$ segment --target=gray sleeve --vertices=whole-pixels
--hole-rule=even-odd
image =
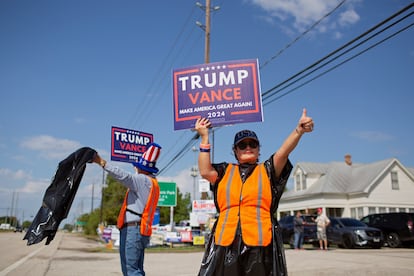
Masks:
[[[145,184],[150,183],[145,175],[141,174],[130,173],[120,168],[107,163],[104,169],[108,172],[109,175],[118,181],[126,187],[133,191],[137,191],[140,190],[139,183],[143,183]]]

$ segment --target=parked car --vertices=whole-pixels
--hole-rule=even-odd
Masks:
[[[370,227],[364,223],[358,220],[353,218],[349,218],[329,217],[330,221],[331,221],[326,231],[327,235],[328,243],[337,245],[342,248],[346,248],[349,249],[358,247],[362,247],[381,248],[383,244],[383,236],[381,230],[377,228]]]
[[[282,217],[279,221],[279,224],[282,231],[282,236],[284,244],[290,244],[291,248],[294,248],[294,227],[293,222],[295,216],[290,215]],[[302,214],[302,218],[304,221],[304,243],[313,244],[318,247],[318,241],[316,231],[316,225],[314,221],[314,216]]]
[[[414,213],[408,213],[402,212],[398,213],[395,212],[391,213],[387,213],[373,214],[363,217],[361,221],[370,226],[378,228],[382,230],[384,237],[384,242],[390,247],[394,248],[414,243],[414,229],[413,225],[414,217]]]
[[[22,232],[23,230],[21,226],[16,226],[16,229],[15,227],[14,232]]]

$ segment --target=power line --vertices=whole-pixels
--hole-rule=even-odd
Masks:
[[[144,101],[137,105],[135,112],[131,115],[130,124],[133,125],[138,125],[147,120],[147,118],[156,108],[153,108],[162,96],[162,94],[158,91],[164,91],[160,87],[161,83],[166,83],[161,80],[167,79],[171,66],[168,66],[168,64],[172,64],[182,51],[184,46],[189,39],[192,32],[195,28],[192,28],[189,34],[183,39],[181,39],[185,33],[185,29],[190,25],[190,21],[193,17],[194,13],[197,7],[194,5],[180,31],[176,37],[169,51],[166,56],[161,63],[152,80],[150,83],[149,87],[145,93]],[[139,116],[141,114],[147,114],[147,117]],[[179,47],[178,53],[176,50]],[[150,95],[155,92],[155,95]],[[178,44],[181,43],[181,46]]]
[[[266,102],[264,105],[270,104],[271,103],[287,95],[292,93],[296,90],[311,82],[328,73],[348,62],[366,52],[383,43],[389,39],[410,28],[414,26],[413,22],[394,33],[390,35],[378,42],[363,50],[352,56],[321,73],[314,77],[290,90],[279,96],[271,100]]]
[[[334,12],[341,6],[346,2],[346,0],[342,0],[336,7],[329,12],[324,15],[323,17],[318,20],[306,30],[303,32],[298,36],[291,42],[289,43],[275,55],[261,65],[260,66],[259,68],[261,69],[265,67],[267,65],[273,60],[277,58],[279,56],[286,50],[294,44],[318,25],[319,25],[320,22],[329,16]]]
[[[307,71],[315,67],[324,61],[328,59],[346,48],[375,30],[408,10],[414,6],[414,2],[389,17],[363,33],[342,46],[317,61],[284,81],[278,84],[264,93],[262,93],[263,101],[267,100],[278,93],[287,88],[294,83],[298,81],[298,80],[294,81],[294,82],[283,87],[278,90],[277,89],[282,86],[303,74]],[[405,16],[401,19],[387,27],[382,30],[384,30],[398,23],[412,15],[411,13]],[[359,46],[373,38],[375,35],[365,40],[361,43],[356,45]],[[312,73],[317,70],[321,69],[321,68],[327,64],[318,67],[310,73]],[[376,34],[383,33],[381,31]],[[277,90],[276,91],[272,93],[273,90]],[[299,80],[304,78],[303,76]],[[346,54],[349,50],[345,52]],[[336,59],[335,57],[332,61]],[[309,75],[308,73],[305,77]],[[352,47],[351,49],[356,48]]]
[[[195,144],[199,137],[198,133],[194,135],[182,148],[172,159],[166,166],[160,169],[159,174],[167,170],[176,162],[182,158],[188,150],[189,149]]]
[[[272,94],[271,92],[316,66],[357,41],[394,18],[410,9],[414,6],[414,2],[370,29],[344,45],[324,57],[286,80],[278,84],[262,94],[263,100],[267,102],[263,104],[265,105],[269,104],[280,98],[289,94],[316,79],[322,76],[366,52],[390,39],[413,26],[413,23],[395,32],[387,37],[347,59],[327,70],[319,74],[313,78],[288,91],[279,97],[270,100],[270,98],[286,89],[291,85],[297,82],[297,80],[292,83],[281,88]],[[188,148],[192,147],[198,139],[197,135],[194,135],[191,139],[174,157],[165,167],[160,170],[161,173],[167,170],[187,152],[188,152]],[[353,49],[360,46],[391,27],[401,22],[412,15],[414,13],[412,12],[390,25],[377,32],[377,33],[371,36],[344,53],[346,53]],[[339,57],[339,56],[318,67],[304,77],[321,69],[328,64]],[[299,80],[303,79],[305,77],[299,78]]]

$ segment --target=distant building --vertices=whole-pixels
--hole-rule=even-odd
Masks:
[[[394,158],[367,164],[356,164],[352,162],[351,155],[347,154],[344,162],[321,163],[305,162],[297,163],[293,169],[291,176],[294,180],[293,189],[284,192],[281,198],[278,210],[278,218],[288,215],[292,215],[298,210],[312,214],[316,213],[316,208],[322,208],[328,216],[350,217],[359,219],[366,215],[374,213],[399,212],[414,212],[414,169],[407,168]]]

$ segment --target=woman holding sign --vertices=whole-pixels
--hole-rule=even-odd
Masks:
[[[195,128],[201,138],[198,162],[201,176],[210,182],[213,188],[215,203],[218,209],[219,216],[213,228],[209,244],[204,255],[199,273],[199,275],[287,275],[287,270],[280,230],[277,221],[273,215],[276,211],[290,173],[292,169],[288,156],[295,148],[304,133],[313,131],[314,123],[304,109],[297,126],[286,139],[278,150],[262,163],[259,163],[260,143],[255,131],[243,130],[237,133],[234,138],[233,151],[238,164],[226,163],[211,164],[210,155],[209,130],[212,126],[208,119],[202,118],[196,121]]]

